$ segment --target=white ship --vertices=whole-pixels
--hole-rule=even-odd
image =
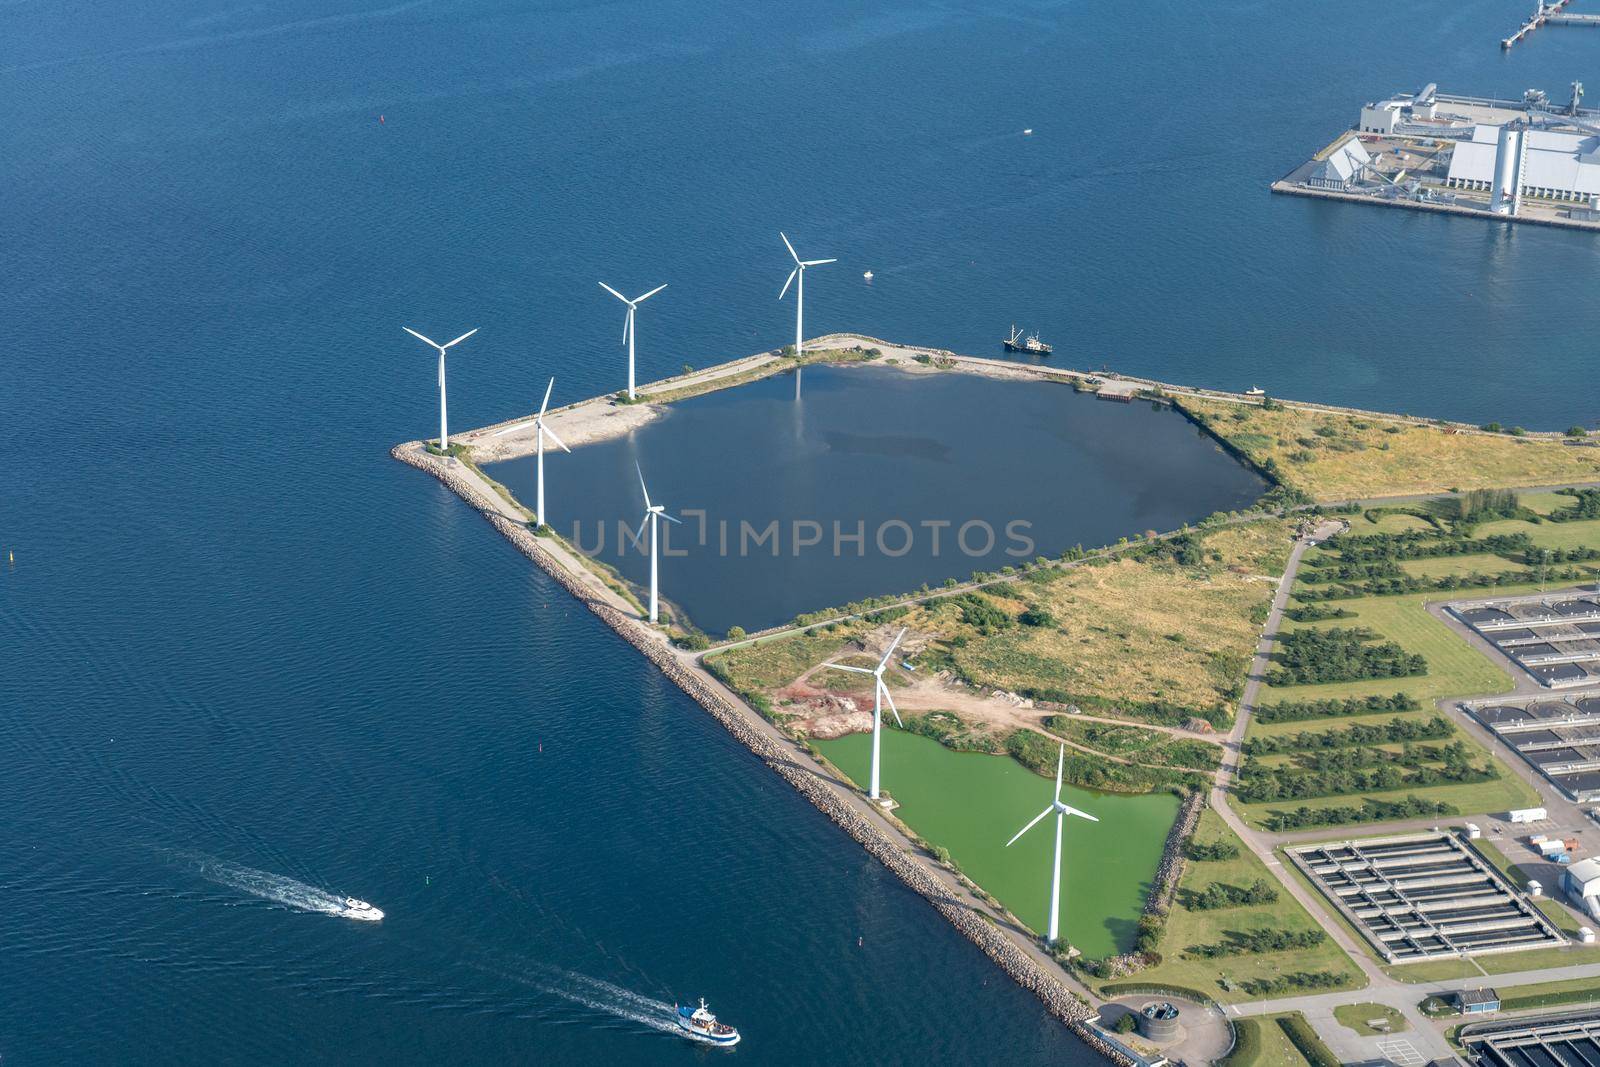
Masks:
[[[381,921],[384,917],[384,912],[369,903],[352,897],[348,897],[343,900],[343,910],[339,914],[343,917],[354,920],[363,921]]]
[[[736,1028],[720,1022],[708,1009],[705,1000],[701,997],[698,1008],[680,1005],[676,1009],[676,1024],[692,1037],[718,1045],[729,1046],[737,1044],[740,1040],[740,1035]]]

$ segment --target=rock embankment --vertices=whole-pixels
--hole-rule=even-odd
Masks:
[[[392,457],[432,474],[477,509],[519,549],[649,659],[661,672],[720,722],[729,733],[787,781],[908,886],[922,896],[1020,985],[1037,995],[1051,1013],[1068,1024],[1082,1041],[1115,1063],[1131,1067],[1133,1061],[1101,1039],[1087,1023],[1096,1012],[1013,941],[852,806],[797,753],[780,744],[731,703],[705,675],[683,663],[658,633],[599,598],[538,543],[539,539],[524,525],[511,521],[478,494],[456,466],[432,455],[414,443],[393,448]]]

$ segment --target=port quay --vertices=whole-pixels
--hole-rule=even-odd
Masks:
[[[1276,193],[1578,229],[1600,231],[1600,110],[1583,106],[1583,84],[1574,81],[1567,101],[1555,103],[1545,91],[1531,88],[1517,101],[1440,93],[1435,85],[1362,105],[1355,124],[1270,187]]]

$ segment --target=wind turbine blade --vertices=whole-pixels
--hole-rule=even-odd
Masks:
[[[780,293],[779,299],[782,300],[786,294],[788,289],[793,282],[796,276],[801,268],[797,266],[789,275]]]
[[[636,467],[647,511],[650,509],[651,505],[644,479],[642,473],[642,469],[636,460]]]
[[[636,548],[642,544],[645,528],[648,523],[651,514],[647,511],[642,519],[637,531],[633,533],[633,540]]]
[[[546,411],[553,387],[554,381],[554,376],[549,381],[538,415],[542,418]]]
[[[623,346],[627,345],[630,337],[633,321],[633,307],[630,305],[625,317],[622,341]]]
[[[786,247],[797,264],[801,262],[792,245],[784,233],[780,230],[780,237],[783,241]]]
[[[663,510],[663,511],[657,513],[661,518],[676,524],[682,524],[683,521],[669,514]]]
[[[628,303],[627,298],[617,291],[603,282],[597,283],[609,293],[624,303]]]
[[[880,676],[877,676],[877,684],[880,688],[884,699],[893,714],[897,724],[903,728],[903,723],[900,718],[889,691],[889,689]]]
[[[668,285],[664,284],[635,299],[633,302],[636,305],[643,302],[667,287]]]
[[[1099,821],[1097,817],[1067,805],[1062,805],[1066,814],[1073,815],[1090,821],[1097,822]]]
[[[908,628],[902,627],[880,661],[880,667],[887,665],[896,649],[906,633]]]
[[[414,330],[408,327],[402,327],[406,332],[430,345],[436,349],[440,347],[435,342]]]
[[[1022,836],[1030,829],[1053,811],[1053,808],[1046,808],[1031,820],[1008,841],[1006,847],[1008,847]]]
[[[875,674],[872,670],[855,666],[833,663],[830,662],[823,665],[824,667],[857,673],[870,674]]]
[[[446,349],[455,345],[476,333],[481,328],[475,328],[442,346]]]
[[[1062,780],[1064,765],[1064,742],[1060,746],[1058,754],[1058,768],[1056,778],[1055,793],[1054,798],[1056,802],[1059,802],[1062,784]]]
[[[805,261],[802,265],[807,267],[835,263],[839,260],[835,258],[830,258],[828,259],[822,259],[811,261]]]
[[[539,429],[564,451],[570,454],[571,450],[564,443],[555,433],[546,426],[541,421]]]

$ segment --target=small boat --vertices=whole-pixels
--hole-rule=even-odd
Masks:
[[[1013,324],[1010,334],[1003,344],[1007,351],[1017,352],[1038,355],[1050,355],[1053,351],[1053,346],[1041,341],[1037,332],[1024,337],[1023,332]]]
[[[870,270],[866,270],[863,275],[864,279],[870,282],[874,277],[874,273]]]
[[[701,997],[698,1008],[682,1005],[676,1007],[676,1024],[689,1035],[697,1039],[724,1046],[731,1046],[740,1042],[740,1035],[736,1028],[720,1022],[708,1009],[705,1000]]]
[[[1244,395],[1255,397],[1265,395],[1265,390],[1257,386],[1252,387],[1246,391]]]
[[[369,903],[352,897],[343,898],[343,910],[339,914],[343,917],[359,921],[381,921],[384,917],[384,913]]]
[[[1030,136],[1034,133],[1032,128],[1027,128],[1022,131],[1024,136]]]

